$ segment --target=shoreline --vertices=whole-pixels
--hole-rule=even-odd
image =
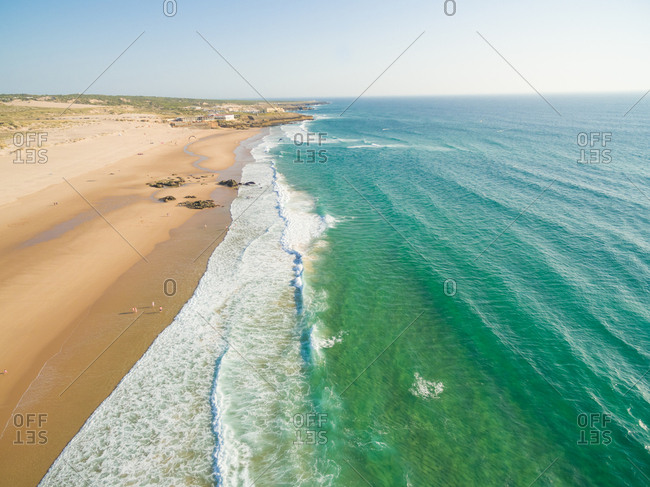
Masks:
[[[250,148],[251,160],[243,169],[241,180],[258,182],[253,186],[242,186],[231,206],[233,223],[224,239],[209,258],[207,267],[192,297],[110,395],[93,413],[48,471],[42,485],[53,486],[77,484],[79,477],[92,484],[120,485],[127,480],[138,485],[156,485],[164,478],[172,485],[212,486],[224,465],[215,462],[232,461],[232,441],[237,442],[237,412],[257,411],[258,399],[242,404],[243,409],[232,410],[241,392],[275,396],[275,388],[300,385],[295,367],[300,359],[299,346],[295,339],[295,289],[287,285],[295,275],[293,258],[280,244],[286,228],[278,212],[279,196],[269,155],[265,149],[274,137],[265,134],[256,141],[242,143],[236,151]],[[261,411],[262,424],[273,421],[271,409]],[[300,397],[297,390],[289,396]],[[273,372],[265,369],[273,364]]]
[[[186,153],[180,155],[181,147],[172,148],[165,162],[161,163],[165,156],[150,158],[147,173],[175,169],[174,174],[209,176],[190,180],[190,187],[156,189],[145,187],[143,173],[136,186],[127,179],[127,188],[108,188],[105,192],[118,192],[114,197],[131,198],[121,207],[106,201],[108,219],[121,229],[138,223],[145,226],[153,218],[165,218],[163,210],[169,210],[168,232],[143,228],[135,237],[133,232],[122,231],[138,250],[129,249],[106,223],[96,216],[89,221],[83,221],[83,206],[79,206],[69,215],[26,239],[31,244],[22,246],[10,241],[2,260],[25,261],[26,257],[14,254],[32,253],[37,249],[49,255],[76,253],[67,247],[77,238],[88,248],[87,233],[94,234],[96,240],[111,240],[102,247],[114,259],[126,258],[129,267],[112,278],[106,278],[99,296],[86,292],[85,301],[73,318],[61,325],[68,315],[60,312],[58,332],[35,353],[41,360],[33,364],[27,387],[25,378],[8,390],[8,378],[17,377],[17,363],[12,368],[15,374],[1,377],[4,382],[0,424],[2,428],[0,469],[12,485],[36,485],[62,450],[94,411],[142,356],[161,331],[165,329],[192,295],[214,249],[224,237],[231,222],[230,207],[238,191],[215,185],[217,172],[219,179],[239,179],[245,161],[238,155],[243,141],[259,136],[263,129],[237,130],[221,129],[182,147],[206,159],[200,159],[200,169],[195,166],[196,158]],[[46,414],[47,443],[40,445],[14,445],[16,429],[11,420],[14,414]],[[199,198],[212,197],[220,207],[196,211],[150,200],[162,193],[178,193],[177,199],[183,201],[180,193],[203,194]],[[82,195],[96,202],[93,196],[102,196],[86,190],[76,177],[70,180]],[[166,297],[162,286],[174,279],[175,295]],[[103,274],[93,274],[92,269],[85,269],[85,279],[102,281]],[[24,199],[42,199],[42,193],[56,189],[49,187]],[[15,204],[0,206],[0,218]],[[163,313],[151,308],[150,302],[163,305]],[[99,168],[105,173],[123,161]],[[132,304],[138,307],[139,315],[129,312]],[[0,296],[13,294],[9,290],[0,288]],[[5,283],[6,273],[0,273],[0,287]],[[48,231],[51,238],[34,239]],[[6,368],[6,344],[2,367]],[[183,171],[179,167],[178,160],[183,160]],[[78,271],[67,277],[78,277]],[[34,334],[29,345],[34,346]]]

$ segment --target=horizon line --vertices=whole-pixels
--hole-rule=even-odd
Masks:
[[[513,92],[501,93],[456,93],[434,94],[399,94],[367,95],[362,98],[366,99],[381,98],[432,98],[455,97],[493,97],[524,96],[537,97],[536,93],[520,92]],[[98,96],[119,97],[166,98],[196,100],[229,101],[265,102],[259,98],[233,97],[207,97],[162,95],[120,94],[86,93],[84,97]],[[645,90],[628,90],[626,91],[600,91],[578,92],[545,92],[546,95],[553,96],[631,95],[648,92]],[[304,97],[266,97],[270,100],[277,101],[300,101],[304,102],[319,101],[330,99],[354,99],[355,95],[340,95],[318,96],[313,95]],[[0,97],[15,96],[32,96],[36,97],[61,96],[77,96],[79,93],[0,93]]]

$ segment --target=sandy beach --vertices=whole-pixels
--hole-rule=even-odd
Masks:
[[[234,150],[241,141],[254,135],[259,129],[196,130],[137,120],[125,122],[110,121],[65,132],[50,131],[44,146],[49,160],[43,164],[14,164],[15,153],[10,148],[0,151],[0,175],[5,183],[0,199],[0,296],[3,310],[0,349],[0,381],[0,440],[2,485],[35,486],[65,445],[191,296],[211,252],[223,237],[230,221],[229,205],[238,191],[215,184],[219,179],[240,178],[241,166],[235,164]],[[188,196],[216,201],[217,208],[197,210],[176,206]],[[186,183],[182,187],[157,189],[146,184],[172,176],[184,177]],[[33,426],[20,423],[31,414],[38,415],[40,440],[29,441]],[[183,149],[189,143],[191,153],[206,157],[197,165],[197,158]],[[177,201],[159,202],[162,196],[174,196]]]

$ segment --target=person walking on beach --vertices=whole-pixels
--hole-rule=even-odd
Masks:
[[[162,312],[163,309],[161,305],[159,308],[159,312]]]
[[[3,369],[5,370],[2,372],[2,376],[3,375],[9,374],[8,373],[7,369]]]

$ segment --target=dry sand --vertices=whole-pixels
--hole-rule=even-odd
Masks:
[[[0,485],[32,486],[38,483],[60,451],[189,298],[205,268],[206,261],[230,222],[229,206],[237,191],[214,184],[218,179],[239,178],[242,168],[234,165],[234,151],[239,142],[254,135],[260,129],[199,131],[188,129],[172,129],[164,124],[108,121],[104,126],[95,124],[75,142],[64,139],[78,136],[62,130],[49,139],[47,164],[14,165],[8,152],[0,156],[0,176],[3,182],[0,211],[0,298],[3,312],[0,324],[0,372],[6,368],[8,373],[0,376]],[[222,207],[197,211],[175,206],[189,194],[201,199],[213,198]],[[174,174],[184,177],[189,183],[179,188],[152,189],[145,183]],[[188,140],[194,141],[189,150],[209,158],[198,167],[192,164],[197,160],[182,150]],[[39,415],[44,424],[19,425],[29,414]],[[156,198],[172,194],[178,201],[161,203]],[[166,280],[168,293],[175,289],[173,297],[163,292]],[[42,435],[32,441],[30,430]]]
[[[120,116],[101,115],[83,116],[65,116],[61,119],[70,120],[71,127],[21,131],[10,140],[8,148],[0,149],[0,181],[4,182],[0,196],[0,206],[26,195],[60,183],[63,176],[69,179],[104,167],[121,159],[141,153],[149,155],[163,154],[173,147],[181,147],[186,144],[190,136],[200,137],[212,132],[204,129],[200,130],[189,128],[172,128],[168,124],[159,122],[151,115],[128,114]],[[38,161],[38,153],[40,149],[45,150],[46,163],[16,163],[13,161],[26,161],[31,154]],[[27,133],[33,134],[29,143]]]

